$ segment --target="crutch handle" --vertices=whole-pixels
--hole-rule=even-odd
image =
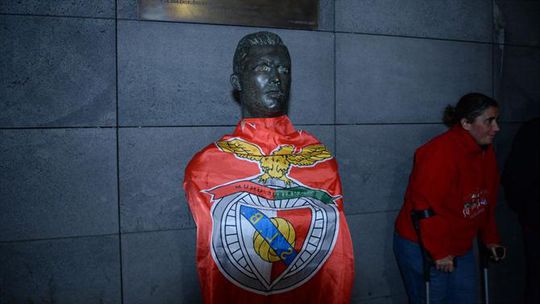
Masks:
[[[425,282],[430,282],[430,271],[433,264],[433,260],[425,248],[421,237],[420,224],[420,220],[428,218],[435,215],[434,211],[431,209],[426,209],[422,210],[411,210],[411,217],[416,234],[417,234],[418,242],[420,246],[422,254],[423,266],[423,276]]]
[[[490,250],[483,244],[479,242],[479,259],[480,267],[484,269],[485,269],[489,268]]]

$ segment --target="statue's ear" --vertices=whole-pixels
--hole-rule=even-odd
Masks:
[[[233,88],[238,91],[242,91],[241,90],[240,80],[238,74],[232,74],[230,78],[230,81]]]

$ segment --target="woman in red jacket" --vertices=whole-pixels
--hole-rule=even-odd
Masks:
[[[477,93],[471,93],[462,97],[455,107],[449,106],[445,109],[444,122],[449,127],[448,131],[432,139],[417,150],[403,206],[396,220],[394,243],[394,250],[409,298],[410,303],[425,303],[425,288],[422,264],[422,252],[420,248],[418,234],[421,242],[434,266],[431,270],[430,299],[432,303],[475,303],[477,298],[478,281],[472,246],[473,239],[478,235],[487,248],[494,251],[500,242],[495,222],[494,214],[499,180],[499,176],[492,144],[494,137],[499,130],[498,121],[498,103],[490,97]],[[418,215],[419,231],[415,230],[412,218],[413,213]]]

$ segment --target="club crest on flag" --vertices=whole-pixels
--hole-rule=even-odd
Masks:
[[[230,281],[240,287],[253,292],[266,295],[279,293],[291,290],[305,283],[317,273],[331,254],[339,231],[339,220],[338,211],[334,200],[340,197],[333,197],[322,189],[309,188],[288,175],[291,167],[314,166],[318,163],[333,158],[325,146],[319,144],[304,147],[298,151],[291,145],[280,145],[269,155],[264,155],[258,145],[236,138],[230,140],[217,142],[216,146],[223,152],[232,153],[239,159],[258,163],[261,171],[260,175],[245,179],[235,180],[204,191],[212,196],[212,240],[211,251],[213,259],[223,275]]]

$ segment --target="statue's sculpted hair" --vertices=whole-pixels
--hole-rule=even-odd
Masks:
[[[240,73],[243,62],[249,52],[250,48],[256,46],[280,46],[284,47],[288,54],[288,50],[281,39],[278,35],[270,32],[264,31],[260,32],[252,33],[245,36],[240,40],[238,44],[234,55],[233,64],[233,70],[234,74]]]

